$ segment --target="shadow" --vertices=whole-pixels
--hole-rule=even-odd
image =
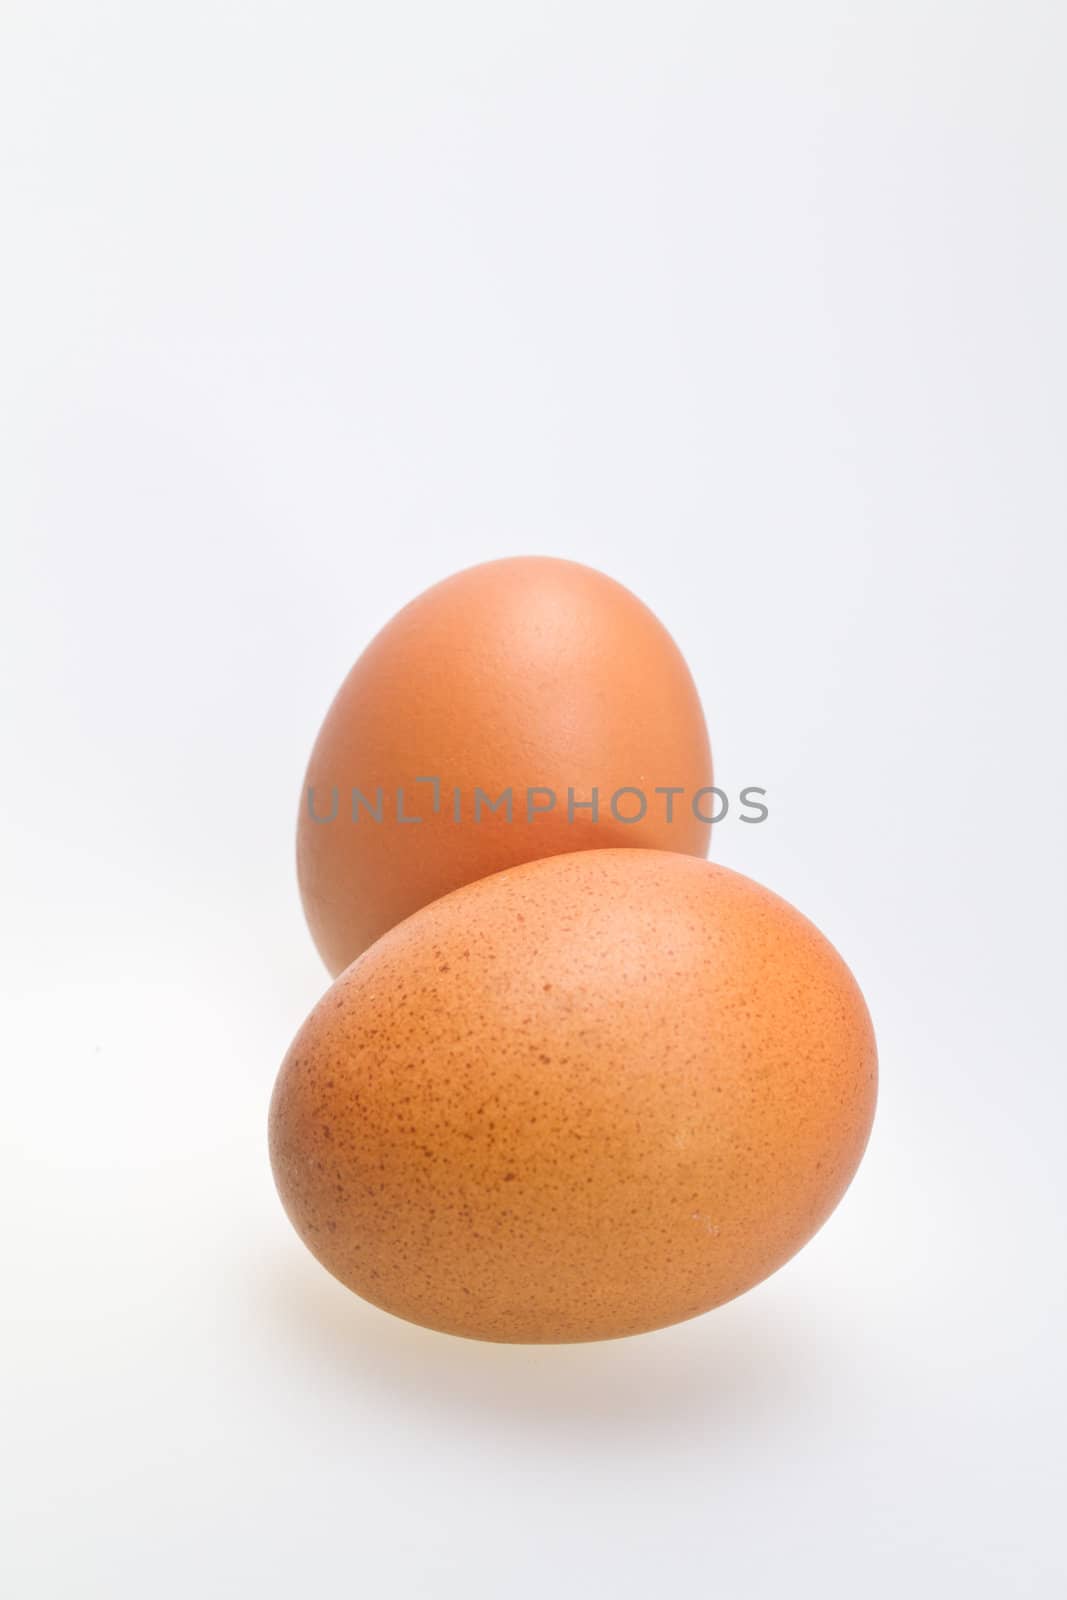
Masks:
[[[632,1444],[635,1434],[748,1431],[767,1417],[816,1409],[831,1380],[833,1351],[820,1337],[809,1305],[766,1284],[698,1319],[642,1336],[581,1345],[497,1345],[429,1331],[378,1310],[337,1283],[307,1254],[281,1249],[252,1266],[248,1287],[257,1322],[290,1361],[322,1363],[334,1382],[388,1394],[392,1403],[460,1415],[467,1421],[511,1422],[535,1429],[619,1434]]]

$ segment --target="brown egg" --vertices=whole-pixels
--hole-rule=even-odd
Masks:
[[[713,780],[708,739],[697,691],[679,650],[655,616],[625,588],[588,567],[547,557],[499,560],[461,572],[423,593],[391,620],[354,665],[324,720],[307,769],[298,825],[298,873],[304,908],[315,942],[328,968],[335,975],[389,927],[446,892],[509,866],[562,852],[623,845],[706,854],[714,802],[706,793]]]
[[[815,1232],[841,1197],[865,1148],[876,1098],[876,1050],[869,1017],[857,984],[832,946],[798,911],[748,878],[682,854],[599,849],[541,860],[466,886],[396,926],[335,982],[301,1029],[280,1071],[270,1114],[271,1153],[276,1182],[291,1221],[314,1254],[339,1280],[380,1307],[437,1330],[500,1342],[578,1341],[633,1334],[694,1316],[746,1290],[779,1267]]]

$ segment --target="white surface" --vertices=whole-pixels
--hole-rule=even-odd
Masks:
[[[651,1595],[1060,1595],[1064,1371],[1062,548],[1065,513],[1065,17],[1057,4],[410,4],[7,4],[0,25],[3,403],[3,1092],[4,1594],[37,1597]],[[271,1082],[290,1036],[326,982],[299,916],[292,863],[294,811],[308,745],[339,679],[373,630],[416,590],[470,561],[531,549],[588,560],[633,586],[674,631],[701,683],[723,786],[766,785],[773,813],[764,828],[723,824],[712,851],[796,901],[846,953],[868,995],[883,1053],[883,1098],[869,1157],[842,1207],[817,1240],[767,1285],[703,1320],[641,1340],[568,1349],[494,1348],[431,1335],[370,1310],[327,1279],[290,1231],[272,1192],[263,1131]]]

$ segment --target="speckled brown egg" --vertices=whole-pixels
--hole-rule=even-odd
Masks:
[[[463,887],[392,929],[334,983],[296,1037],[279,1074],[270,1116],[271,1159],[282,1200],[300,1236],[323,1264],[358,1294],[401,1317],[458,1335],[511,1342],[580,1341],[638,1333],[700,1314],[758,1283],[793,1255],[829,1215],[857,1168],[871,1125],[876,1089],[876,1046],[862,994],[840,956],[808,920],[770,891],[727,869],[674,852],[599,850],[539,860]]]
[[[327,714],[311,756],[301,797],[297,844],[299,884],[308,924],[327,967],[335,975],[388,928],[444,893],[496,871],[548,855],[602,847],[649,847],[705,855],[715,803],[708,735],[695,685],[677,645],[651,611],[627,589],[597,571],[570,561],[535,557],[498,560],[460,572],[420,595],[387,624],[355,663]]]

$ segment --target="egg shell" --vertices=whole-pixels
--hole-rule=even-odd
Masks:
[[[281,1068],[269,1116],[272,1163],[280,1196],[299,1235],[332,1274],[377,1306],[428,1327],[482,1339],[515,1342],[579,1341],[633,1334],[691,1317],[742,1293],[787,1261],[831,1213],[857,1167],[869,1134],[876,1094],[876,1046],[864,999],[842,958],[808,920],[776,895],[737,873],[682,854],[634,850],[601,850],[546,858],[466,886],[396,926],[335,982],[299,1032]]]
[[[309,927],[327,968],[335,975],[388,928],[447,891],[513,865],[562,852],[616,846],[660,848],[705,855],[714,800],[692,798],[713,783],[708,737],[699,698],[685,661],[665,628],[639,599],[604,574],[572,562],[534,556],[496,561],[460,572],[417,597],[386,625],[355,663],[326,716],[310,758],[301,798],[297,840],[299,886]],[[512,790],[512,816],[477,799],[479,788],[490,803]],[[638,797],[620,795],[613,814],[610,803],[622,788],[637,788],[647,801],[643,818]],[[680,788],[685,798],[656,795],[656,786]],[[546,793],[527,800],[530,789],[553,791],[552,810]],[[596,790],[597,818],[587,808]]]

